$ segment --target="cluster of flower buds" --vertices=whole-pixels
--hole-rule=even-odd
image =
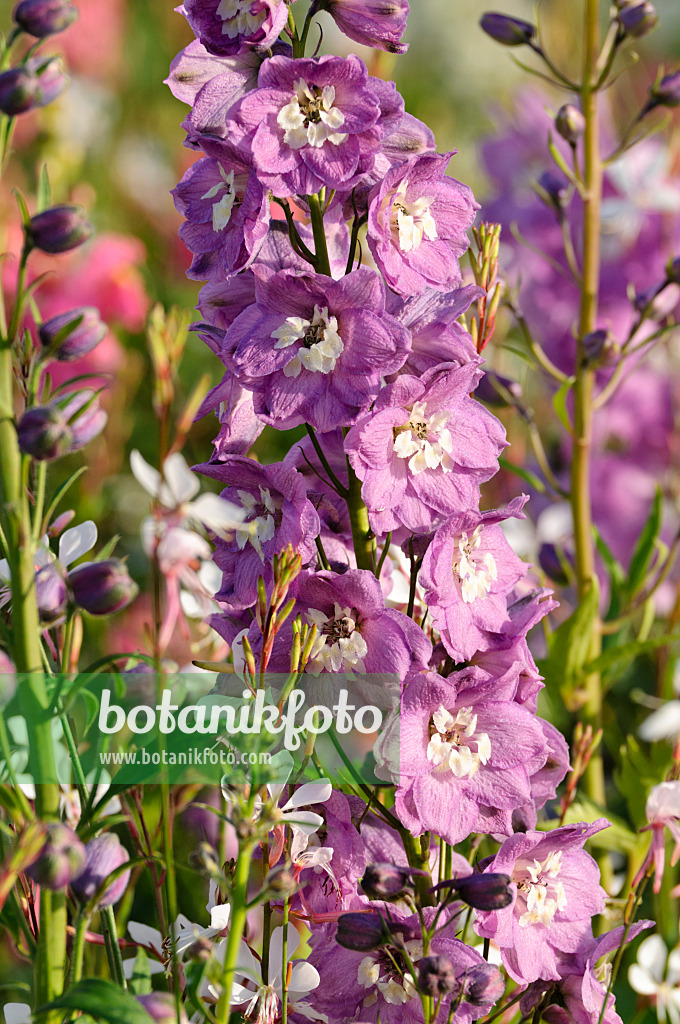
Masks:
[[[43,57],[33,55],[33,46],[21,63],[0,73],[0,112],[11,118],[35,109],[46,106],[59,96],[66,86],[68,81],[61,58],[53,56]],[[62,31],[74,21],[78,13],[76,7],[67,0],[22,0],[14,10],[15,30],[17,34],[23,32],[40,39]]]
[[[43,406],[35,406],[26,410],[21,417],[17,426],[19,446],[22,452],[38,461],[50,461],[82,449],[102,431],[107,421],[107,414],[100,406],[95,392],[87,389],[63,401],[55,400]]]

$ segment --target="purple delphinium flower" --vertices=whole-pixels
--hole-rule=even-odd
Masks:
[[[478,205],[468,187],[444,174],[452,153],[442,155],[427,153],[413,158],[389,170],[381,183],[374,188],[369,199],[368,242],[372,255],[390,287],[402,295],[420,294],[428,288],[448,291],[462,279],[458,261],[468,247],[466,232],[473,222]]]
[[[195,279],[204,280],[214,275],[221,279],[247,265],[256,254],[268,231],[269,206],[265,192],[256,176],[246,164],[240,151],[231,142],[213,137],[203,137],[201,147],[206,156],[192,165],[173,192],[176,208],[186,219],[179,232],[180,238],[195,255],[187,275]]]
[[[431,829],[454,846],[474,832],[512,834],[512,811],[530,801],[530,777],[544,765],[549,751],[537,718],[512,701],[492,699],[488,692],[478,692],[464,673],[459,690],[456,674],[445,679],[433,673],[411,673],[404,685],[399,717],[386,727],[375,749],[377,774],[397,783],[395,806],[399,818],[415,836]]]
[[[476,652],[493,646],[492,634],[502,632],[508,623],[508,599],[513,588],[526,573],[528,567],[514,553],[504,536],[499,524],[512,516],[524,518],[521,509],[528,496],[516,497],[503,509],[480,512],[466,512],[454,516],[435,532],[424,556],[419,580],[424,590],[434,626],[449,654],[458,662],[470,659]]]
[[[605,818],[592,823],[563,826],[548,833],[533,831],[515,834],[503,843],[498,853],[485,867],[485,871],[507,873],[516,885],[517,895],[515,904],[495,913],[478,912],[475,928],[479,935],[492,939],[500,948],[504,965],[513,979],[522,985],[540,979],[560,979],[558,961],[561,955],[576,953],[591,936],[591,918],[603,910],[605,894],[599,883],[599,872],[596,862],[583,849],[586,840],[610,825]]]
[[[320,8],[329,12],[342,32],[353,40],[367,46],[383,49],[393,53],[404,54],[409,46],[400,42],[404,31],[409,13],[409,0],[321,0]]]
[[[246,509],[247,517],[232,541],[217,540],[214,560],[224,574],[222,587],[216,596],[218,601],[228,606],[230,611],[250,607],[257,599],[257,577],[271,575],[271,558],[289,543],[298,549],[304,561],[309,559],[315,547],[314,540],[319,531],[318,515],[306,496],[306,487],[303,478],[292,468],[282,463],[263,466],[248,458],[234,455],[219,463],[203,464],[197,469],[226,485],[221,497]]]
[[[356,475],[363,481],[362,494],[374,532],[379,535],[403,526],[416,533],[428,532],[453,514],[476,506],[479,499],[479,484],[494,475],[498,467],[498,457],[505,445],[505,431],[499,421],[470,396],[481,376],[478,359],[462,365],[447,363],[426,372],[421,379],[404,374],[381,390],[371,411],[361,415],[345,439],[345,448]]]
[[[225,336],[225,349],[233,354],[225,361],[242,385],[255,393],[254,405],[257,416],[281,430],[307,422],[320,431],[335,429],[338,425],[348,425],[377,396],[383,375],[397,369],[405,359],[411,341],[407,330],[384,311],[385,291],[379,275],[364,267],[336,281],[324,276],[286,271],[275,273],[258,267],[255,273],[256,302],[237,317]]]
[[[315,1008],[326,1014],[331,1022],[354,1020],[373,1022],[379,1020],[385,1024],[415,1024],[423,1021],[421,1001],[396,944],[389,948],[390,956],[384,948],[363,952],[344,948],[335,941],[335,927],[315,929],[312,933],[310,962],[318,969],[321,979],[314,1001]],[[455,938],[454,922],[437,930],[430,946],[429,954],[447,957],[455,971],[456,986],[452,994],[447,994],[443,1000],[443,1013],[446,1014],[451,997],[456,998],[469,970],[484,962],[480,954]],[[400,929],[403,941],[413,963],[417,965],[424,955],[419,921],[417,915],[405,917],[394,906],[391,912],[392,923]],[[463,995],[455,1016],[456,1024],[466,1024],[488,1013],[491,1004],[473,1005]],[[425,921],[430,922],[435,912],[433,908],[424,908]]]
[[[288,8],[284,0],[187,0],[175,10],[184,15],[199,40],[209,52],[221,55],[233,54],[252,46],[268,49],[276,40],[287,22]]]
[[[312,195],[325,185],[348,192],[372,166],[382,137],[403,114],[403,104],[391,84],[370,80],[366,67],[355,55],[345,58],[326,56],[316,59],[291,59],[277,55],[262,65],[258,78],[258,88],[245,96],[229,114],[226,131],[246,131],[246,145],[260,180],[278,196]]]
[[[220,424],[220,430],[213,442],[214,450],[211,460],[218,463],[224,461],[228,455],[245,455],[251,448],[264,429],[264,424],[258,420],[254,413],[252,393],[243,389],[231,374],[227,372],[221,382],[207,394],[197,413],[197,420],[212,411],[216,411]]]
[[[393,292],[388,293],[387,309],[412,332],[412,350],[400,372],[419,376],[443,362],[453,362],[464,363],[477,357],[477,352],[471,336],[458,322],[458,318],[467,311],[473,301],[485,293],[477,285],[464,285],[447,294],[429,289],[422,294],[404,299]]]

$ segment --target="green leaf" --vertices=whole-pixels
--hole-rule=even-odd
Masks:
[[[149,962],[149,958],[144,947],[138,947],[133,973],[129,981],[129,987],[135,995],[144,995],[152,992],[152,986]]]
[[[552,400],[553,407],[558,418],[565,429],[571,435],[572,433],[572,426],[567,407],[567,402],[569,394],[575,382],[574,378],[571,377],[561,385]]]
[[[601,535],[597,527],[593,526],[593,531],[597,550],[603,561],[609,577],[610,585],[610,604],[606,618],[616,618],[620,612],[622,596],[621,592],[625,584],[626,578],[625,570],[615,557]]]
[[[625,799],[631,820],[639,827],[646,824],[645,806],[651,788],[665,779],[668,770],[672,764],[672,752],[667,744],[655,743],[650,746],[649,753],[645,753],[636,739],[629,735],[620,750],[620,764],[613,774],[616,786]]]
[[[48,174],[47,164],[43,164],[40,175],[37,194],[36,212],[40,213],[48,208],[51,204],[51,187]]]
[[[654,553],[661,524],[662,493],[660,488],[657,488],[651,511],[649,516],[637,543],[631,559],[626,588],[630,597],[635,596],[643,584]]]
[[[605,673],[624,665],[630,665],[634,660],[642,655],[680,640],[680,634],[672,634],[641,641],[634,641],[621,645],[611,647],[606,650],[598,657],[584,666],[584,674],[597,673]]]
[[[31,219],[26,203],[20,191],[16,188],[12,190],[18,204],[23,226],[26,227]]]
[[[611,824],[610,828],[605,829],[588,840],[588,844],[595,848],[609,852],[616,851],[627,857],[644,846],[647,841],[645,836],[641,836],[634,832],[623,819],[613,814],[607,809],[579,794],[578,798],[570,807],[565,818],[565,824],[573,824],[583,822],[591,823],[600,818],[606,818]]]
[[[70,988],[64,995],[40,1008],[36,1012],[36,1016],[50,1009],[59,1009],[81,1011],[111,1024],[150,1024],[151,1017],[131,993],[120,988],[111,981],[104,979],[89,978],[79,982]]]
[[[52,500],[44,517],[43,523],[46,527],[51,520],[53,515],[59,504],[70,488],[87,470],[87,466],[82,466],[77,470],[60,486]]]
[[[549,652],[547,658],[538,663],[539,670],[545,676],[547,685],[552,688],[558,687],[567,705],[573,706],[573,695],[585,673],[584,668],[590,647],[591,627],[598,610],[599,596],[599,588],[595,580],[593,584],[571,616],[552,633],[549,639]]]

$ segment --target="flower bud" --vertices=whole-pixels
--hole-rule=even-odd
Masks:
[[[423,993],[437,998],[455,991],[457,986],[455,969],[452,963],[447,957],[440,955],[426,956],[418,962],[418,989]]]
[[[45,461],[55,459],[69,452],[73,441],[73,434],[60,408],[51,406],[40,406],[29,409],[23,414],[17,426],[18,443],[21,451],[39,461]]]
[[[518,402],[523,398],[523,389],[520,383],[511,379],[487,370],[475,389],[475,397],[488,405],[499,407],[505,407],[510,404],[507,398],[503,395],[502,390],[507,392],[511,400]],[[495,387],[497,382],[499,388]]]
[[[500,873],[492,873],[484,874],[475,873],[452,880],[449,884],[463,901],[473,908],[484,911],[499,910],[513,902],[513,894],[510,888],[511,879],[508,875]]]
[[[319,7],[329,12],[342,32],[355,41],[367,46],[380,48],[392,53],[403,54],[409,46],[400,42],[409,13],[409,0],[321,0]]]
[[[649,89],[649,97],[647,102],[641,113],[640,118],[651,110],[658,106],[662,106],[673,108],[680,105],[680,71],[664,76],[659,82],[655,82]]]
[[[356,951],[363,952],[378,948],[391,940],[391,931],[388,923],[380,914],[370,913],[351,912],[339,916],[337,924],[336,941],[345,948]]]
[[[41,38],[63,31],[73,23],[78,16],[78,8],[68,0],[23,0],[15,8],[13,17],[16,24],[24,31],[37,38]]]
[[[553,208],[560,218],[563,218],[566,201],[568,184],[565,179],[555,174],[551,171],[545,171],[540,176],[538,180],[538,185],[541,197],[548,206]]]
[[[37,106],[36,97],[38,86],[38,79],[25,68],[17,67],[0,73],[0,111],[10,117],[18,115],[32,109]]]
[[[85,212],[80,206],[66,204],[49,208],[31,218],[26,228],[26,241],[29,246],[50,254],[57,254],[79,247],[91,236],[93,229],[86,217]]]
[[[174,996],[167,992],[152,992],[147,994],[135,996],[138,1001],[157,1024],[187,1024],[188,1019],[185,1011],[182,1006],[178,1020],[175,1000]]]
[[[553,543],[543,543],[539,550],[538,562],[541,568],[548,578],[557,584],[562,586],[566,585],[569,581],[556,547]]]
[[[26,67],[35,77],[37,81],[35,99],[35,105],[39,107],[45,107],[55,99],[65,88],[68,83],[68,77],[65,71],[62,58],[58,56],[44,58],[36,58],[28,61]]]
[[[574,104],[565,104],[560,109],[555,118],[555,126],[557,131],[570,145],[574,145],[581,137],[585,131],[586,123],[585,118],[580,110]]]
[[[82,872],[72,884],[72,889],[82,902],[91,900],[114,870],[129,860],[129,854],[114,833],[104,833],[89,841],[85,848],[85,862]],[[98,907],[109,907],[116,903],[122,896],[129,881],[130,871],[128,870],[116,877],[112,883],[107,887],[97,903]]]
[[[98,309],[92,307],[81,307],[53,317],[39,327],[39,337],[45,355],[62,362],[70,362],[78,360],[93,350],[105,337],[107,328],[100,318]]]
[[[645,35],[655,27],[658,21],[658,16],[652,4],[648,2],[631,4],[621,9],[618,14],[618,20],[621,27],[626,34],[634,38],[639,38]]]
[[[36,599],[38,607],[40,622],[43,627],[49,628],[60,623],[65,617],[69,597],[67,585],[61,573],[54,563],[50,563],[40,568],[35,575]]]
[[[480,24],[483,31],[498,43],[508,46],[517,46],[531,43],[536,34],[535,26],[528,22],[498,12],[487,12],[481,17]]]
[[[599,329],[584,336],[582,343],[585,359],[590,366],[602,366],[609,365],[617,360],[620,353],[620,347],[611,333],[604,329]]]
[[[480,963],[466,970],[464,985],[464,1001],[478,1006],[485,1005],[490,1006],[494,1004],[504,995],[506,985],[501,972],[497,966],[487,963]]]
[[[53,890],[63,889],[74,881],[83,869],[85,861],[85,847],[72,830],[64,823],[51,823],[46,826],[46,836],[44,845],[36,861],[27,869],[26,874],[37,884]]]
[[[408,868],[388,863],[369,864],[361,881],[361,886],[366,895],[373,899],[390,900],[398,898],[406,892],[410,886],[410,877],[413,872]]]
[[[124,562],[118,559],[112,558],[101,561],[88,562],[79,565],[68,574],[68,581],[73,593],[75,603],[90,614],[96,616],[113,614],[121,610],[131,603],[138,594],[138,586],[131,578]]]
[[[70,451],[77,451],[84,447],[104,429],[108,418],[106,412],[100,408],[98,398],[93,391],[87,389],[76,394],[64,407],[62,411],[63,415],[68,422],[72,433],[72,439]]]

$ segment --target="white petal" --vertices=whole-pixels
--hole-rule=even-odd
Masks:
[[[201,490],[196,474],[190,469],[181,453],[175,452],[166,458],[163,464],[163,475],[174,501],[174,506],[179,506],[190,500]]]
[[[293,999],[301,996],[313,990],[319,986],[320,982],[320,977],[317,970],[310,964],[300,960],[293,965],[289,986],[289,990]]]
[[[270,984],[276,985],[276,979],[281,977],[283,946],[283,927],[277,927],[273,932],[270,945],[269,961],[270,967]],[[295,926],[289,923],[287,931],[287,954],[289,959],[293,956],[299,946],[300,936]]]
[[[135,449],[130,453],[130,464],[133,475],[138,482],[152,497],[157,498],[159,497],[162,485],[162,479],[160,473],[154,468],[142,457],[140,452]]]
[[[323,825],[324,819],[319,815],[312,812],[299,809],[293,809],[282,815],[284,823],[297,827],[304,834],[310,835]]]
[[[293,808],[302,807],[317,803],[325,802],[330,799],[332,792],[332,785],[330,780],[322,779],[317,782],[306,783],[297,789],[282,809],[284,813]]]
[[[633,990],[641,994],[652,995],[656,993],[659,985],[652,977],[648,971],[637,964],[633,964],[629,969],[628,976],[628,980]]]
[[[145,946],[149,946],[161,952],[163,940],[159,931],[144,924],[133,921],[128,922],[128,931],[133,941]]]
[[[97,527],[93,521],[88,520],[71,529],[64,531],[59,540],[59,560],[64,567],[68,567],[74,561],[93,548],[97,540]]]
[[[223,532],[225,528],[233,530],[243,523],[247,513],[244,509],[225,500],[211,492],[206,492],[191,503],[188,510],[193,518],[197,519],[210,529],[217,533]]]
[[[230,914],[230,904],[223,904],[212,908],[210,913],[211,915],[211,928],[221,931],[228,927]]]
[[[3,1008],[6,1024],[27,1024],[31,1018],[31,1009],[27,1004],[19,1003],[6,1003]]]
[[[641,725],[638,730],[638,735],[644,740],[648,742],[675,737],[680,731],[680,700],[670,700],[649,716]]]
[[[663,981],[668,952],[665,942],[657,933],[644,939],[638,948],[637,963],[643,968],[659,983]]]

